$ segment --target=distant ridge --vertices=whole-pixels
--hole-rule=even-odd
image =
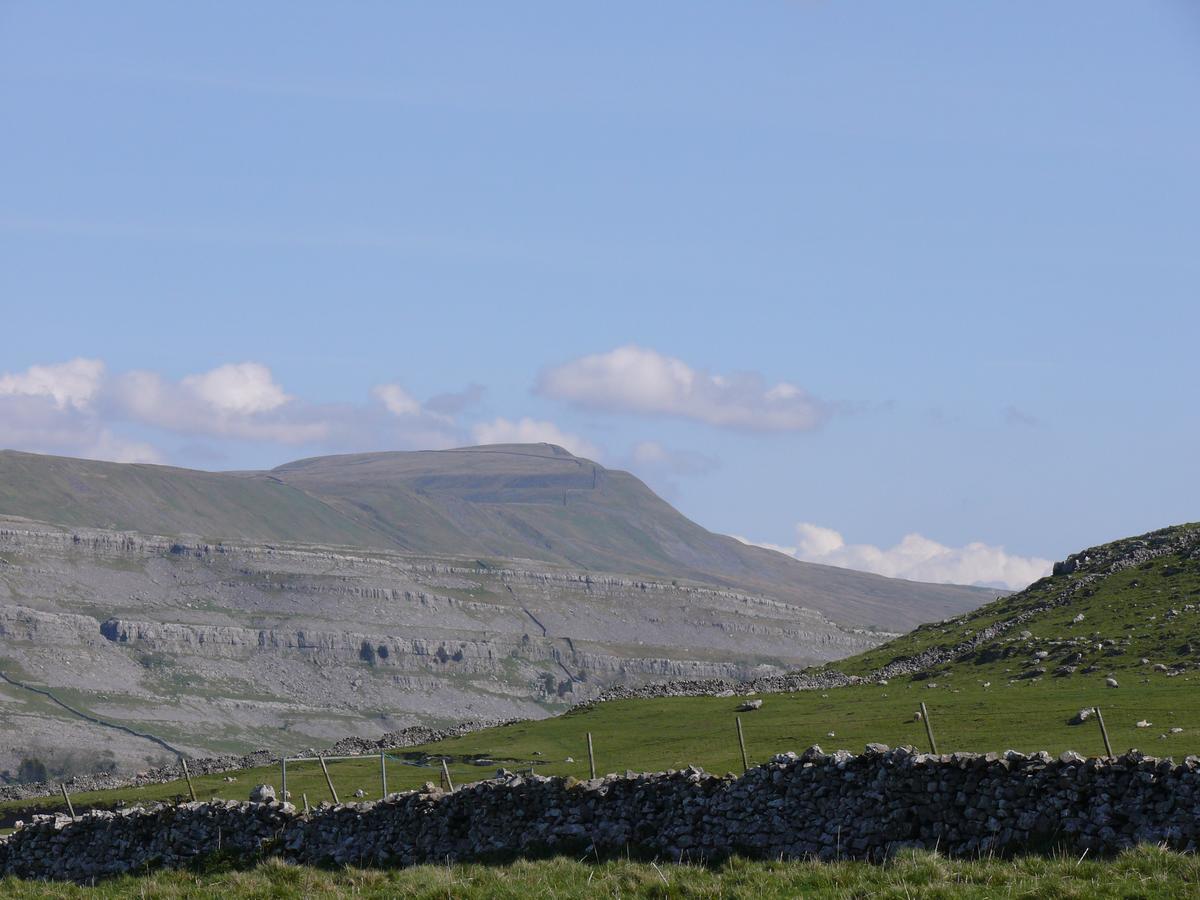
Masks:
[[[154,465],[109,463],[7,451],[0,452],[0,513],[66,526],[129,530],[147,534],[196,535],[209,539],[306,542],[428,554],[530,560],[601,572],[680,579],[747,591],[817,610],[840,623],[894,632],[970,610],[1001,592],[989,589],[917,583],[804,562],[709,531],[684,517],[630,473],[609,469],[550,444],[473,446],[454,450],[354,454],[301,459],[265,472],[216,473]]]

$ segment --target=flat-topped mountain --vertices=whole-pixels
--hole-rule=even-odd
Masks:
[[[681,515],[635,478],[546,445],[328,457],[299,461],[268,472],[217,473],[0,452],[0,733],[0,773],[34,757],[60,773],[108,762],[129,769],[179,750],[194,754],[322,746],[349,734],[370,737],[408,725],[548,715],[616,686],[675,679],[752,678],[842,658],[867,649],[910,623],[969,610],[996,592],[903,581],[804,563],[709,532]]]
[[[436,555],[537,560],[582,570],[687,580],[761,594],[822,612],[839,623],[895,632],[966,611],[996,596],[997,590],[911,582],[804,562],[709,531],[683,516],[630,473],[612,470],[551,445],[496,445],[455,450],[342,455],[300,460],[267,472],[215,473],[159,466],[109,463],[0,451],[0,515],[17,516],[60,525],[134,531],[154,535],[194,535],[210,540],[294,541]]]

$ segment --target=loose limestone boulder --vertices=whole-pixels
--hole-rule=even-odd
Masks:
[[[251,802],[260,803],[268,803],[276,800],[276,793],[274,787],[268,784],[258,784],[250,793],[249,798]]]

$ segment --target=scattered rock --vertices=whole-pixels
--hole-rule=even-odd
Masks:
[[[260,803],[268,803],[276,800],[276,793],[273,786],[264,783],[258,785],[251,790],[249,797],[251,802]]]
[[[756,699],[754,700],[750,700],[742,703],[737,706],[737,711],[752,711],[760,709],[764,702],[760,699]]]

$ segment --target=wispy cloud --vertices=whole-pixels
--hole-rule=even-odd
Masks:
[[[758,373],[713,374],[692,367],[680,360],[634,344],[603,353],[586,356],[542,371],[535,386],[538,393],[588,409],[606,411],[678,417],[725,428],[759,431],[806,431],[818,427],[828,415],[828,408],[799,386],[789,382],[770,384]]]
[[[0,445],[13,448],[124,461],[163,462],[171,436],[187,436],[181,447],[194,449],[197,441],[242,441],[319,449],[444,448],[466,442],[468,430],[453,415],[428,408],[397,383],[375,386],[371,401],[358,404],[312,404],[287,392],[266,364],[250,361],[230,363],[175,379],[144,369],[111,374],[102,360],[81,358],[64,362],[31,366],[23,371],[0,373]],[[127,426],[139,432],[136,438],[120,434]],[[207,444],[209,454],[221,455],[220,450]],[[196,458],[190,450],[183,455]]]
[[[1012,426],[1040,428],[1043,424],[1042,420],[1035,416],[1010,404],[1004,408],[1003,412],[1005,423]]]
[[[809,523],[800,523],[795,526],[795,544],[784,545],[753,541],[739,537],[744,542],[766,547],[806,561],[871,572],[886,576],[918,581],[1001,587],[1017,590],[1048,574],[1052,561],[1036,557],[1025,557],[1008,553],[1004,547],[975,542],[959,547],[946,546],[916,533],[908,534],[892,547],[882,548],[867,544],[848,544],[839,531]]]

